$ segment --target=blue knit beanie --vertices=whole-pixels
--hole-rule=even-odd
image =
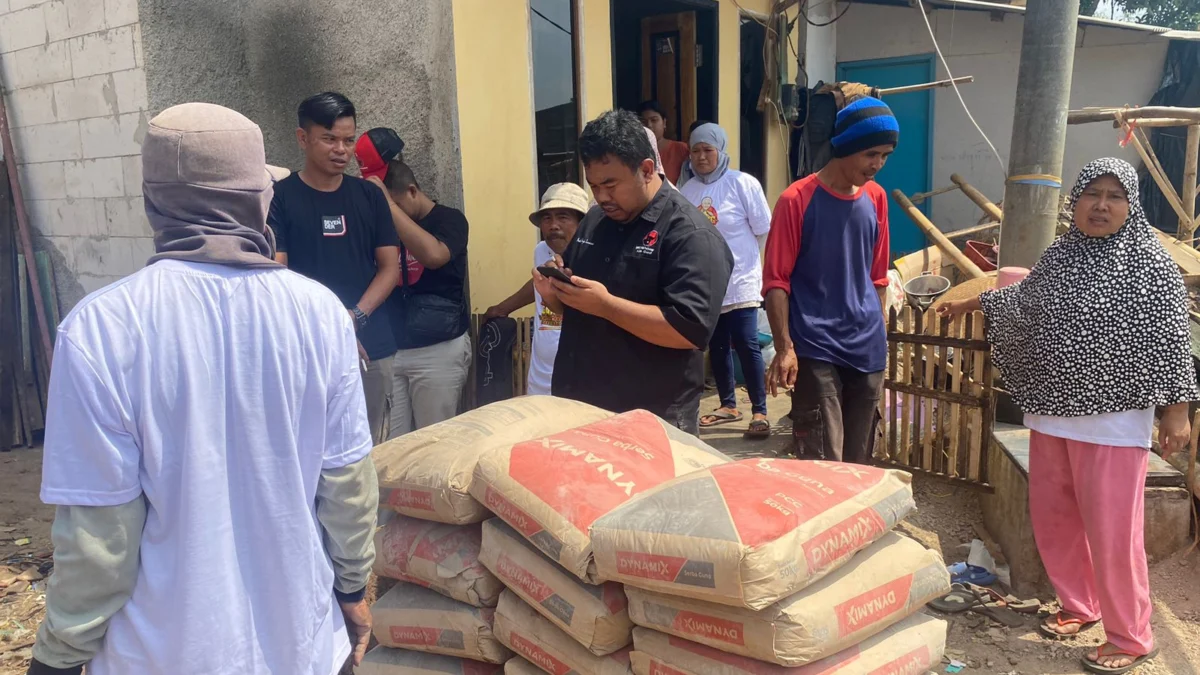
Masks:
[[[880,100],[872,97],[863,97],[848,105],[838,112],[831,142],[833,147],[833,156],[839,158],[846,157],[877,146],[898,144],[899,128],[897,120],[889,107]]]

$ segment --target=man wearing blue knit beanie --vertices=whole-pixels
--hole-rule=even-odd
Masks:
[[[899,126],[889,107],[877,98],[863,97],[852,102],[838,113],[832,139],[833,157],[823,169],[798,181],[785,190],[776,204],[766,248],[763,293],[777,351],[768,373],[768,387],[774,396],[780,388],[793,390],[793,451],[797,456],[869,464],[887,351],[883,304],[889,258],[887,196],[873,179],[898,144]]]

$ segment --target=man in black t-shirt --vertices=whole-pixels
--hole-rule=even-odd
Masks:
[[[327,92],[308,98],[299,106],[297,138],[306,155],[304,169],[276,183],[268,220],[276,235],[278,261],[326,286],[341,299],[357,328],[361,357],[368,363],[363,377],[368,416],[375,442],[381,442],[391,394],[393,357],[396,347],[385,301],[397,283],[400,242],[392,225],[388,205],[379,190],[364,180],[343,174],[353,152],[356,130],[354,105],[341,94]]]
[[[398,350],[394,360],[390,438],[442,421],[457,415],[459,399],[470,369],[471,345],[468,333],[469,313],[465,292],[467,265],[468,222],[460,211],[434,202],[421,189],[410,167],[398,158],[389,160],[383,178],[373,174],[368,178],[388,202],[395,231],[401,242],[401,264],[399,285],[388,300]],[[359,140],[357,152],[360,162],[373,156],[369,146],[385,135],[373,130]]]

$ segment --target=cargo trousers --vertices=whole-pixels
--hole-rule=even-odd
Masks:
[[[874,442],[878,408],[883,380],[883,371],[868,373],[818,360],[799,359],[797,376],[792,395],[793,453],[801,459],[825,459],[862,464],[870,464]]]

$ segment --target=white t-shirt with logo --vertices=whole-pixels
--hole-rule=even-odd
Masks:
[[[679,190],[692,203],[698,207],[702,213],[720,232],[733,254],[734,265],[722,307],[762,302],[762,266],[758,238],[769,233],[771,212],[759,181],[749,174],[730,169],[716,182],[707,185],[697,178],[690,179]]]
[[[534,330],[531,359],[527,381],[527,393],[531,395],[549,395],[551,391],[551,384],[554,362],[558,351],[562,320],[562,316],[553,312],[544,305],[542,298],[535,288],[535,303]],[[554,254],[546,242],[542,241],[537,244],[534,251],[534,266],[540,266],[551,260]]]
[[[49,391],[41,498],[50,505],[113,506],[144,497],[148,505],[136,584],[131,599],[112,617],[100,652],[88,667],[89,675],[243,675],[329,675],[338,671],[351,648],[333,594],[334,573],[315,512],[316,488],[321,471],[355,463],[369,454],[371,443],[353,325],[336,295],[314,281],[284,269],[251,269],[163,260],[85,298],[59,327]]]
[[[1104,446],[1151,449],[1154,423],[1154,408],[1098,414],[1072,418],[1025,414],[1024,425],[1028,428],[1049,436]]]

